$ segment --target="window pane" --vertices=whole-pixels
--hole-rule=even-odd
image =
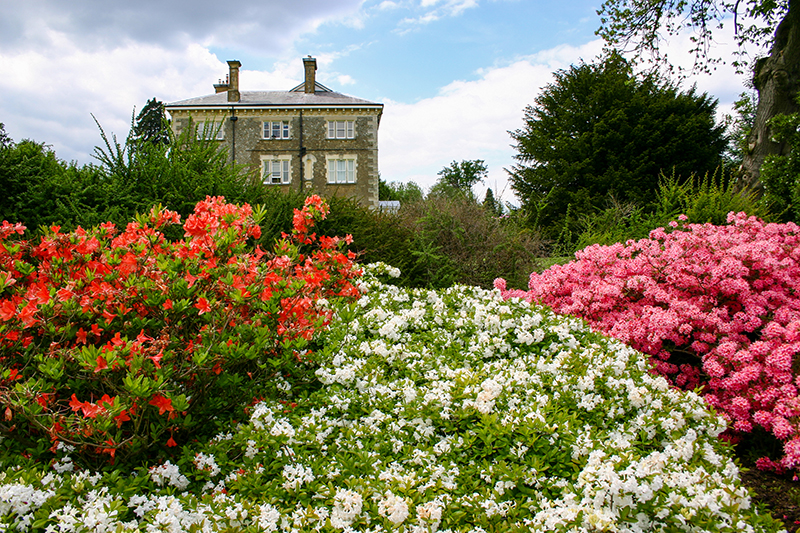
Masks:
[[[282,138],[287,139],[289,138],[289,123],[290,122],[287,121],[283,122],[283,134]]]
[[[262,137],[265,138],[269,138],[270,132],[270,123],[268,122],[263,122],[263,128]]]
[[[336,138],[346,138],[345,127],[345,122],[343,121],[337,121],[336,126]]]
[[[328,124],[328,138],[335,138],[335,124],[333,121],[329,121]]]
[[[354,138],[354,123],[353,121],[349,121],[345,124],[347,124],[347,138],[351,139]]]

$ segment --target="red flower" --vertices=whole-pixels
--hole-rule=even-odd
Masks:
[[[96,361],[97,365],[94,370],[94,373],[98,373],[102,370],[109,368],[108,367],[106,360],[102,356],[98,356]]]
[[[174,409],[171,402],[171,399],[164,397],[160,395],[156,395],[150,400],[149,404],[159,408],[159,414],[162,415],[168,411],[172,412]]]
[[[119,415],[115,416],[114,419],[117,423],[117,427],[120,428],[123,422],[129,421],[131,420],[126,410],[122,410]]]
[[[211,309],[208,302],[205,297],[200,297],[194,307],[195,307],[199,310],[199,314],[202,315],[203,314],[211,311]]]
[[[5,299],[0,306],[0,317],[5,321],[10,321],[16,315],[17,307],[11,300]]]

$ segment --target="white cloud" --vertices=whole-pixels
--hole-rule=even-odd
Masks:
[[[513,196],[504,168],[510,168],[513,164],[514,149],[508,131],[522,128],[524,107],[533,103],[541,88],[552,81],[552,73],[582,58],[590,61],[601,51],[601,41],[593,41],[580,47],[562,46],[520,59],[510,65],[480,70],[480,79],[473,81],[455,81],[442,88],[437,96],[411,104],[386,101],[380,132],[380,165],[382,178],[386,181],[414,181],[424,188],[428,188],[438,179],[437,172],[453,161],[483,159],[489,168],[489,176],[484,185],[476,187],[476,191],[481,197],[486,187],[491,187],[496,194],[502,193],[504,200],[511,201]]]
[[[300,35],[313,31],[322,23],[329,20],[345,20],[358,11],[363,0],[295,0],[291,2],[254,0],[242,0],[231,10],[212,0],[178,0],[174,1],[152,0],[138,0],[134,2],[123,0],[27,0],[23,2],[0,2],[0,42],[6,50],[13,48],[24,49],[39,48],[42,42],[39,29],[43,26],[66,35],[77,47],[88,50],[112,49],[127,41],[145,42],[171,48],[180,48],[190,41],[216,47],[235,46],[255,52],[275,54],[290,46]]]
[[[386,101],[380,134],[380,165],[382,178],[386,181],[414,181],[427,189],[438,179],[437,172],[453,161],[482,159],[488,164],[489,176],[484,185],[475,188],[481,198],[487,186],[497,194],[502,193],[504,201],[515,201],[504,169],[513,167],[515,151],[509,132],[522,127],[524,106],[533,104],[541,89],[553,80],[552,73],[560,69],[565,69],[581,60],[592,62],[602,50],[603,42],[596,40],[579,47],[559,46],[522,58],[509,65],[482,69],[477,72],[481,79],[473,81],[455,81],[442,88],[437,96],[411,104]],[[699,92],[706,92],[720,100],[717,114],[731,113],[732,103],[744,89],[742,77],[729,65],[719,65],[712,75],[696,74],[682,84],[685,89],[695,83]],[[667,51],[677,64],[690,68],[693,60],[687,52],[692,48],[687,35],[672,39]],[[733,40],[723,33],[718,38],[717,53],[730,57],[735,46]]]
[[[0,113],[9,135],[16,140],[27,138],[51,143],[60,159],[90,162],[91,147],[100,143],[99,132],[90,114],[94,114],[107,133],[113,132],[124,138],[128,131],[134,107],[141,108],[148,99],[154,97],[166,101],[182,99],[190,95],[211,93],[211,83],[228,69],[202,46],[191,45],[179,50],[168,50],[152,45],[133,43],[110,50],[87,51],[77,48],[64,34],[48,29],[46,37],[61,53],[56,57],[49,51],[34,51],[0,52],[0,91],[4,96],[0,104]]]
[[[384,0],[384,1],[380,3],[377,7],[377,9],[382,10],[387,10],[399,8],[400,6],[398,3],[390,0]]]
[[[459,15],[468,9],[478,7],[478,0],[422,0],[420,4],[421,8],[426,9],[433,8],[418,16],[414,17],[408,17],[401,20],[396,31],[402,34],[406,33],[416,27],[432,23],[445,17],[451,17]]]

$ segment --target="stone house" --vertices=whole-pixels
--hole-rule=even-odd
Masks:
[[[315,80],[316,60],[310,56],[304,59],[305,82],[287,91],[263,91],[243,92],[239,90],[239,61],[228,61],[229,73],[226,80],[214,85],[215,94],[170,103],[165,106],[172,119],[172,127],[177,135],[192,122],[198,135],[225,143],[234,163],[247,164],[264,183],[286,190],[312,191],[323,196],[355,197],[364,205],[378,209],[378,129],[384,105],[356,98],[332,91]]]

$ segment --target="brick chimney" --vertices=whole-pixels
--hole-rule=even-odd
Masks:
[[[229,66],[228,87],[227,94],[228,92],[228,102],[240,102],[239,81],[239,68],[241,65],[240,61],[232,60],[227,61]]]
[[[304,67],[305,73],[305,83],[304,85],[305,93],[311,94],[315,94],[315,72],[317,68],[316,64],[316,60],[309,55],[307,58],[303,58]]]

